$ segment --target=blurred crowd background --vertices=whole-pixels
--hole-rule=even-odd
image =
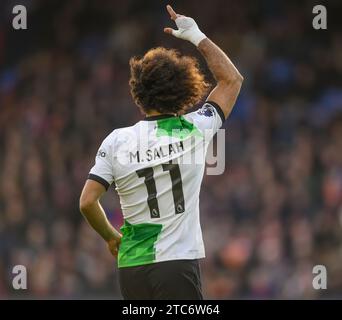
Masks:
[[[215,299],[246,298],[342,298],[342,50],[342,34],[337,14],[341,13],[339,1],[328,1],[328,30],[315,31],[312,27],[314,1],[231,1],[221,0],[201,1],[170,1],[179,12],[193,16],[205,33],[228,53],[245,78],[243,88],[233,113],[226,123],[226,170],[222,176],[205,176],[201,193],[201,220],[205,241],[207,257],[202,263],[203,290],[206,298]],[[133,55],[141,55],[151,47],[161,46],[178,48],[182,53],[198,56],[204,71],[208,72],[203,59],[191,45],[163,34],[163,26],[172,26],[162,1],[28,0],[20,1],[28,10],[28,30],[14,31],[11,26],[12,10],[17,1],[1,0],[0,7],[0,298],[120,298],[115,262],[101,239],[84,221],[78,209],[79,195],[102,139],[115,128],[131,125],[143,118],[130,97],[128,82],[129,73],[128,60]],[[119,200],[111,188],[101,202],[114,226],[119,227],[122,222]],[[28,290],[17,291],[12,288],[12,267],[18,264],[26,265],[28,272]],[[318,264],[326,266],[328,273],[328,290],[313,290],[313,266]]]

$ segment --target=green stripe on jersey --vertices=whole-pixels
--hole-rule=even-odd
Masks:
[[[186,120],[182,115],[178,117],[173,117],[157,120],[157,134],[156,132],[157,137],[164,136],[171,136],[179,138],[184,139],[191,135],[203,136],[202,134],[197,128],[194,124]]]
[[[155,244],[162,229],[162,224],[153,224],[149,223],[135,224],[131,224],[125,219],[124,224],[120,229],[122,234],[121,242],[118,255],[118,268],[125,267],[134,266],[152,263],[154,262],[156,257],[155,250]]]

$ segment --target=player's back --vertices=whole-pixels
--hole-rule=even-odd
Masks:
[[[93,179],[97,179],[107,187],[115,181],[116,189],[119,195],[124,220],[124,224],[121,229],[123,235],[120,247],[118,261],[119,267],[134,266],[170,260],[203,258],[205,256],[199,217],[199,194],[205,166],[205,156],[206,150],[212,136],[222,124],[223,119],[221,110],[213,103],[207,103],[197,111],[182,116],[162,115],[149,117],[137,123],[133,126],[114,130],[104,141],[99,149],[95,164],[90,173]]]

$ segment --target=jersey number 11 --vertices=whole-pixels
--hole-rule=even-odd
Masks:
[[[182,213],[185,211],[184,198],[180,169],[178,164],[162,164],[163,171],[169,171],[171,179],[172,185],[172,189],[175,211],[176,215]],[[151,218],[160,218],[160,213],[157,198],[157,193],[155,181],[153,176],[154,172],[152,167],[142,169],[135,171],[140,178],[144,177],[145,179],[144,181],[147,189],[148,195],[147,201],[150,211]]]

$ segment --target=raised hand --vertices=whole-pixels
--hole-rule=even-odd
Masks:
[[[177,14],[170,5],[167,5],[167,10],[170,15],[170,18],[175,21],[176,25],[179,28],[176,30],[168,27],[164,28],[164,32],[172,35],[178,38],[192,42],[196,47],[202,40],[206,38],[206,36],[200,30],[194,19],[183,15]]]

